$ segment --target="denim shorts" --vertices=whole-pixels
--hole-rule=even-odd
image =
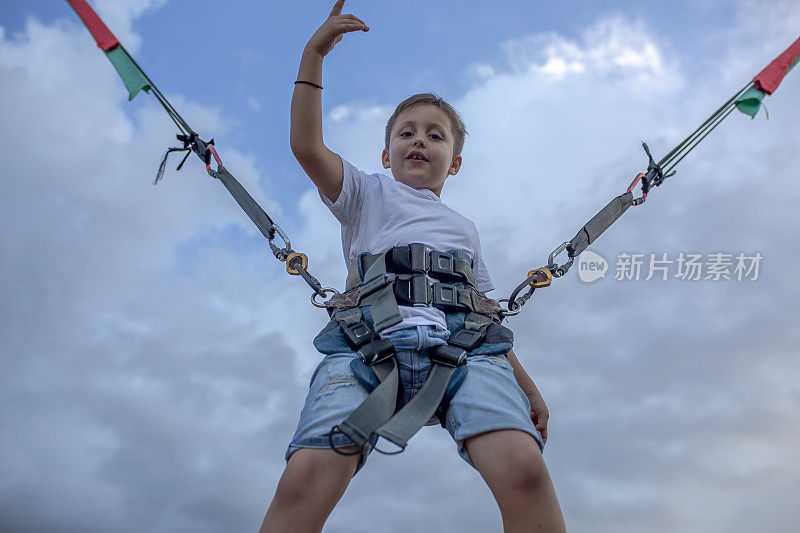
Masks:
[[[474,468],[466,449],[466,439],[493,430],[512,429],[523,431],[533,436],[542,450],[544,446],[541,436],[531,421],[529,401],[516,382],[511,365],[504,352],[469,356],[467,360],[468,371],[465,380],[453,396],[446,414],[446,428],[457,444],[459,455]],[[301,448],[330,448],[329,431],[348,417],[368,395],[367,390],[357,381],[350,368],[350,362],[356,355],[352,352],[328,354],[317,367],[311,378],[310,389],[294,436],[285,456],[287,461],[294,452]],[[431,365],[429,354],[432,348],[446,343],[450,331],[438,326],[425,325],[401,329],[381,336],[390,340],[394,345],[406,403],[418,393],[427,378]],[[345,436],[337,433],[333,437],[334,446],[345,446],[352,443]],[[374,446],[374,440],[371,445],[366,446],[358,466],[359,470]]]

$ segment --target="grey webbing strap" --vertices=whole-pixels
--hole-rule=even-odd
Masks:
[[[457,367],[438,364],[433,364],[428,377],[422,388],[415,397],[384,424],[378,428],[375,434],[385,438],[400,447],[402,451],[411,437],[431,419],[441,402],[451,378]]]
[[[622,215],[633,203],[632,193],[628,192],[617,197],[612,200],[588,222],[584,226],[573,238],[570,242],[568,249],[569,257],[577,257],[588,245],[592,243]]]
[[[483,329],[487,327],[493,321],[491,317],[473,312],[468,314],[465,318],[465,329],[478,331]]]
[[[370,310],[373,322],[374,331],[379,332],[401,322],[402,318],[394,294],[394,287],[392,283],[386,283],[383,287],[361,299],[361,305],[370,306]],[[375,260],[367,270],[364,275],[364,284],[365,288],[372,284],[381,284],[385,282],[386,276],[386,268],[385,261],[381,260]],[[385,255],[385,253],[379,254],[382,259]]]
[[[272,220],[260,206],[236,179],[224,167],[220,167],[214,174],[214,177],[220,180],[239,205],[267,239],[272,240],[275,235],[274,225]]]
[[[372,391],[362,403],[336,428],[350,439],[355,445],[362,447],[369,441],[375,431],[393,417],[397,404],[397,393],[399,385],[399,374],[395,357],[392,356],[379,363],[371,366],[381,381],[380,385]]]
[[[455,272],[463,276],[466,282],[470,285],[476,288],[478,284],[476,276],[473,270],[466,261],[458,259],[454,260],[454,272]]]
[[[361,283],[359,271],[359,266],[360,258],[357,257],[349,266],[346,281],[345,288],[345,292],[349,291]]]
[[[331,316],[331,318],[339,323],[343,323],[348,326],[353,326],[362,321],[362,310],[358,307],[347,309],[340,309],[334,312]]]

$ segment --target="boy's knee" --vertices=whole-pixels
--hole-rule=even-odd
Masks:
[[[538,448],[527,448],[525,449],[519,449],[509,454],[507,462],[506,481],[509,487],[517,491],[536,491],[547,485],[547,481],[549,476],[542,454]]]
[[[537,490],[546,485],[549,477],[545,463],[541,452],[533,437],[522,432],[512,431],[498,431],[488,435],[481,445],[482,450],[474,450],[481,453],[482,459],[480,469],[490,483],[499,490],[508,490],[516,492]]]
[[[351,456],[347,457],[337,454],[331,450],[307,449],[303,448],[292,454],[283,475],[278,484],[274,499],[283,505],[296,505],[309,498],[314,490],[337,489],[342,483],[346,486],[355,471],[359,456]],[[314,484],[308,481],[314,479]]]

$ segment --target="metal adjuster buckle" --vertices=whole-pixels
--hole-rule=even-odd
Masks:
[[[430,358],[432,362],[451,367],[456,367],[465,363],[466,359],[466,351],[463,349],[458,347],[447,345],[441,345],[431,352]]]
[[[341,328],[346,340],[352,349],[357,349],[367,343],[371,339],[372,333],[368,325],[364,322],[361,322],[352,326],[342,326]]]
[[[451,336],[448,340],[448,344],[454,345],[467,351],[473,350],[481,341],[484,335],[483,331],[478,331],[462,329]]]
[[[445,310],[457,310],[461,308],[458,302],[458,288],[454,285],[445,283],[435,282],[432,286],[432,302],[435,306],[443,308]]]
[[[433,276],[434,274],[453,276],[457,275],[454,269],[455,258],[452,255],[434,250],[430,252],[430,264],[429,271]]]
[[[368,365],[375,365],[395,355],[394,345],[387,339],[379,339],[366,345],[358,351],[360,359]]]

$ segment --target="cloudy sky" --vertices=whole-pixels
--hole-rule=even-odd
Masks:
[[[3,164],[0,236],[0,424],[0,530],[17,532],[256,531],[284,467],[283,454],[296,423],[318,357],[310,342],[328,316],[309,304],[310,290],[268,254],[265,241],[218,183],[212,182],[194,157],[179,174],[171,163],[160,186],[151,186],[163,150],[174,143],[175,129],[151,95],[128,102],[122,83],[66,2],[9,1],[0,16],[0,152]],[[537,294],[509,324],[516,334],[516,352],[541,389],[552,415],[545,455],[570,531],[796,531],[799,520],[800,462],[799,261],[800,73],[793,72],[754,121],[737,112],[680,165],[680,172],[590,248],[608,262],[606,277],[587,284],[574,271]],[[461,111],[469,131],[461,173],[447,181],[442,200],[476,221],[499,299],[645,168],[642,140],[661,157],[800,34],[800,5],[793,1],[607,2],[433,2],[423,10],[355,0],[344,7],[368,23],[371,32],[348,35],[325,61],[324,79],[325,140],[329,147],[369,173],[378,171],[384,124],[396,104],[414,92],[436,91]],[[96,10],[197,132],[216,139],[221,158],[311,259],[311,271],[327,285],[342,287],[345,271],[337,226],[288,150],[289,103],[302,47],[330,11],[331,0],[294,3],[95,0]],[[426,427],[399,457],[371,456],[328,521],[330,532],[409,530],[476,532],[500,531],[499,511],[479,475],[459,458],[447,432]],[[690,280],[677,277],[677,261],[647,281],[651,254],[669,260],[698,253],[706,268],[719,253],[763,257],[756,277]],[[616,280],[622,253],[643,259],[640,279]]]

